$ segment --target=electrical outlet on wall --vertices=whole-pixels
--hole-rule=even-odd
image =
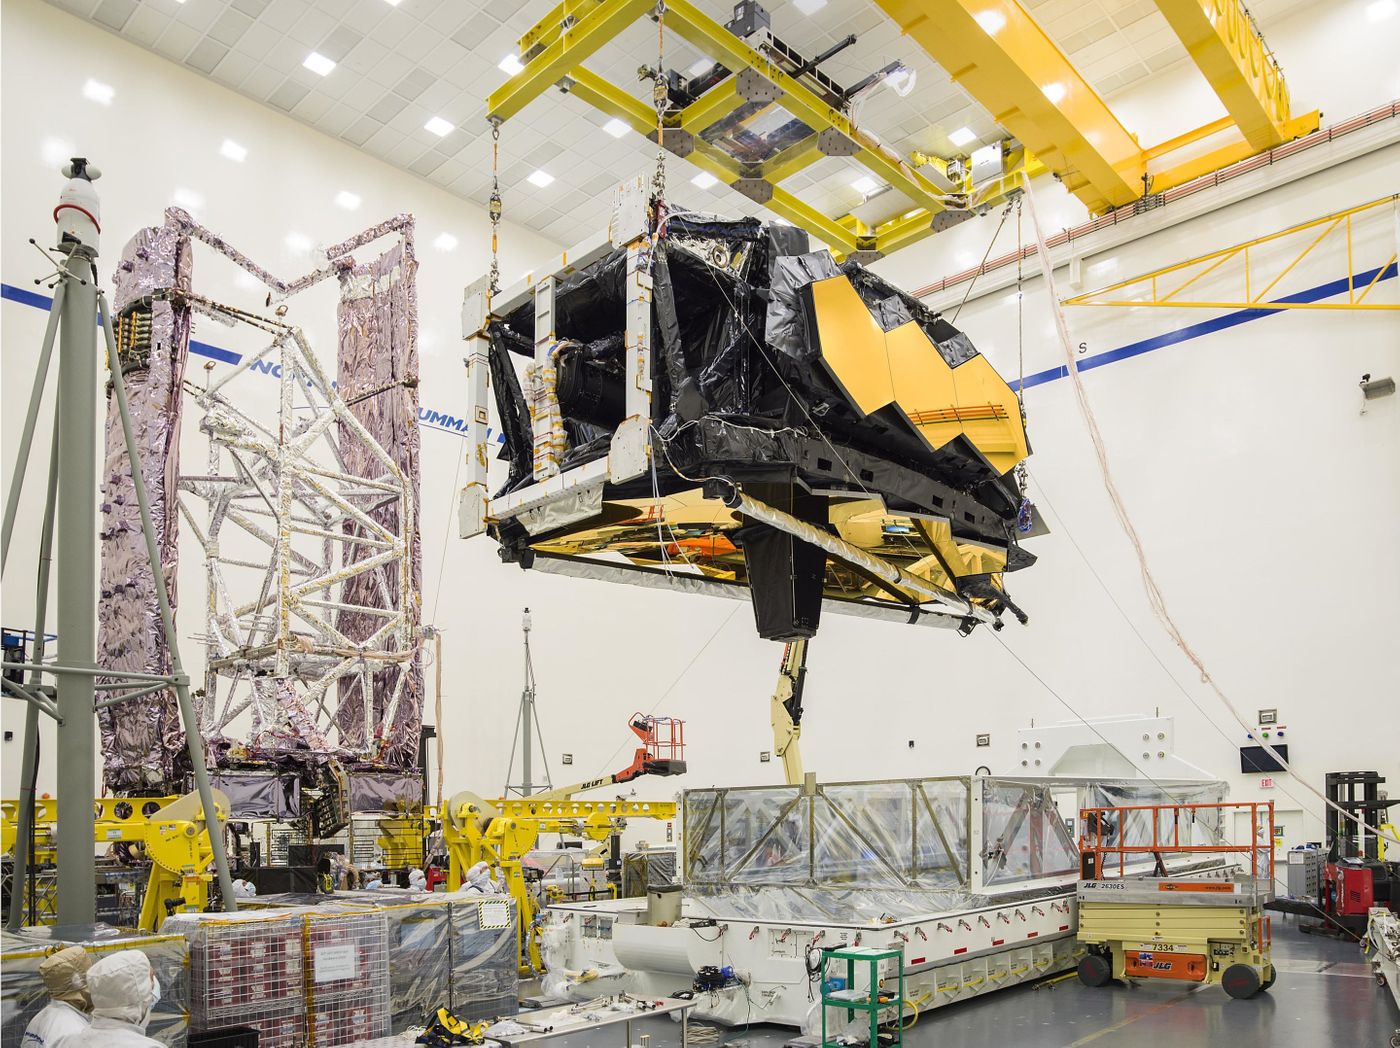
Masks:
[[[572,753],[562,753],[562,765],[572,765],[573,761],[573,757]]]
[[[761,751],[760,754],[759,759],[761,763],[767,763],[771,761],[771,751]]]
[[[990,746],[990,733],[980,733],[976,735],[976,746],[980,748]]]

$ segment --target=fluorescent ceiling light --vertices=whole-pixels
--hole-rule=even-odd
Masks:
[[[1370,21],[1379,22],[1396,14],[1397,8],[1396,0],[1375,0],[1366,7],[1367,16]]]
[[[83,95],[88,99],[103,105],[110,105],[114,98],[115,92],[112,86],[93,79],[87,79],[83,86]]]
[[[288,233],[284,240],[285,245],[291,252],[299,254],[308,252],[311,248],[311,242],[309,238],[300,232],[293,231]]]
[[[555,177],[541,169],[535,171],[527,177],[527,181],[539,188],[544,188],[550,185],[555,179]]]
[[[974,16],[977,23],[988,35],[996,35],[1005,25],[1005,17],[999,10],[990,9],[981,12]]]
[[[335,197],[335,203],[340,207],[347,210],[353,211],[358,209],[361,203],[361,199],[359,195],[349,191],[341,190]]]
[[[75,151],[73,146],[68,140],[52,138],[44,140],[41,146],[41,155],[45,166],[50,168],[64,164],[73,156]]]
[[[696,78],[705,75],[713,69],[716,63],[712,60],[707,58],[701,58],[688,68],[687,73],[690,78]]]
[[[230,139],[224,139],[220,148],[221,155],[228,159],[241,163],[245,160],[248,152],[247,148],[236,142]]]
[[[1053,82],[1042,86],[1041,90],[1047,99],[1053,104],[1057,104],[1066,96],[1066,88],[1061,82]]]
[[[403,0],[385,0],[389,5],[393,7],[397,7]],[[180,0],[180,2],[184,2],[184,0]]]
[[[961,147],[975,140],[977,136],[970,128],[964,126],[950,133],[948,137],[950,142],[956,147]]]
[[[177,187],[172,194],[172,202],[179,207],[192,211],[201,209],[204,205],[205,201],[202,195],[191,189],[183,187]]]
[[[303,63],[304,67],[320,76],[326,76],[335,68],[336,62],[325,56],[313,51],[307,55]]]
[[[524,67],[517,55],[512,53],[503,58],[498,64],[498,68],[507,73],[508,75],[513,76],[522,71]]]
[[[709,172],[702,171],[691,179],[692,184],[703,190],[711,188],[719,182],[718,178]]]
[[[452,252],[458,245],[458,241],[455,236],[447,232],[442,232],[432,242],[435,249],[442,252]]]
[[[795,7],[802,13],[809,16],[824,8],[827,4],[827,0],[793,0]]]
[[[423,126],[425,130],[439,137],[443,137],[455,129],[455,125],[443,118],[435,115],[428,119]]]
[[[865,196],[869,196],[876,192],[880,187],[880,183],[870,175],[862,175],[851,181],[850,186]]]
[[[625,122],[617,118],[610,118],[603,126],[603,130],[612,137],[619,139],[625,136],[630,129],[629,125]]]

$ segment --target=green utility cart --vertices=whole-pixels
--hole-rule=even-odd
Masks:
[[[902,1048],[902,1023],[905,994],[902,947],[888,948],[836,946],[822,949],[823,959],[821,970],[822,1034],[821,1048],[837,1048],[836,1043],[828,1037],[827,1012],[833,1008],[846,1010],[847,1021],[853,1020],[857,1012],[867,1012],[870,1026],[869,1048],[882,1048],[878,1035],[881,1012],[892,1011],[895,1022],[894,1038],[883,1048]],[[832,961],[845,961],[845,983],[842,989],[828,990],[830,977],[829,966]],[[882,992],[881,965],[892,961],[894,971],[888,980],[897,982],[896,992]],[[869,981],[862,987],[857,984],[856,973],[858,964],[869,965]]]

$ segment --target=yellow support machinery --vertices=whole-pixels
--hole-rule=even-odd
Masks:
[[[631,817],[673,821],[677,811],[675,802],[629,801],[584,801],[548,796],[487,801],[469,792],[459,792],[449,800],[443,821],[444,842],[449,854],[449,891],[461,888],[467,871],[482,861],[502,872],[508,893],[516,900],[520,973],[538,973],[544,969],[539,947],[538,921],[545,900],[526,878],[525,856],[537,847],[541,833],[555,833],[581,837],[604,845],[620,834]]]
[[[213,874],[209,869],[213,854],[208,828],[197,792],[180,797],[146,798],[96,798],[94,843],[135,845],[136,857],[151,863],[138,927],[149,932],[157,931],[167,915],[175,911],[200,912],[207,908]],[[35,800],[35,850],[32,860],[36,865],[54,862],[56,852],[57,801],[51,798]],[[0,848],[11,853],[15,845],[18,801],[0,801]],[[228,818],[229,802],[221,791],[213,790],[219,826]],[[14,904],[20,904],[22,873],[17,871]]]

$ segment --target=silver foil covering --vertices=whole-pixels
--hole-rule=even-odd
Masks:
[[[401,243],[371,262],[340,271],[338,390],[354,415],[411,480],[413,506],[418,507],[420,470],[416,274],[410,226]],[[365,723],[382,723],[391,705],[395,713],[379,743],[381,760],[400,767],[413,769],[417,762],[423,698],[423,672],[420,658],[406,665],[390,665],[372,675],[372,694],[366,696],[359,677],[342,680],[339,725],[341,744],[354,749],[365,749]],[[363,606],[398,609],[405,590],[391,568],[389,585],[381,589],[376,573],[360,574],[346,581],[343,601]],[[384,469],[347,425],[340,426],[339,442],[346,472],[358,477],[378,477]],[[416,596],[421,592],[421,531],[415,522],[407,522],[412,529],[409,625],[415,639],[422,620]],[[340,612],[335,628],[353,641],[364,641],[382,625],[380,617],[362,612]],[[390,529],[404,527],[397,502],[386,502],[368,514]],[[376,551],[367,546],[350,546],[348,557],[368,557]],[[366,719],[363,702],[372,702],[372,716]]]
[[[98,611],[98,662],[104,667],[142,672],[169,673],[170,661],[117,404],[109,397],[105,429],[101,539],[101,584]],[[134,434],[172,608],[176,605],[178,447],[181,412],[181,385],[190,334],[190,310],[163,299],[150,301],[150,351],[145,363],[134,357],[125,363],[123,372]],[[109,789],[126,790],[156,787],[182,779],[187,764],[185,738],[173,692],[165,690],[98,712],[104,759],[104,782]],[[191,263],[188,241],[170,225],[142,230],[125,246],[114,276],[112,326],[128,307],[142,308],[155,290],[190,287]]]

